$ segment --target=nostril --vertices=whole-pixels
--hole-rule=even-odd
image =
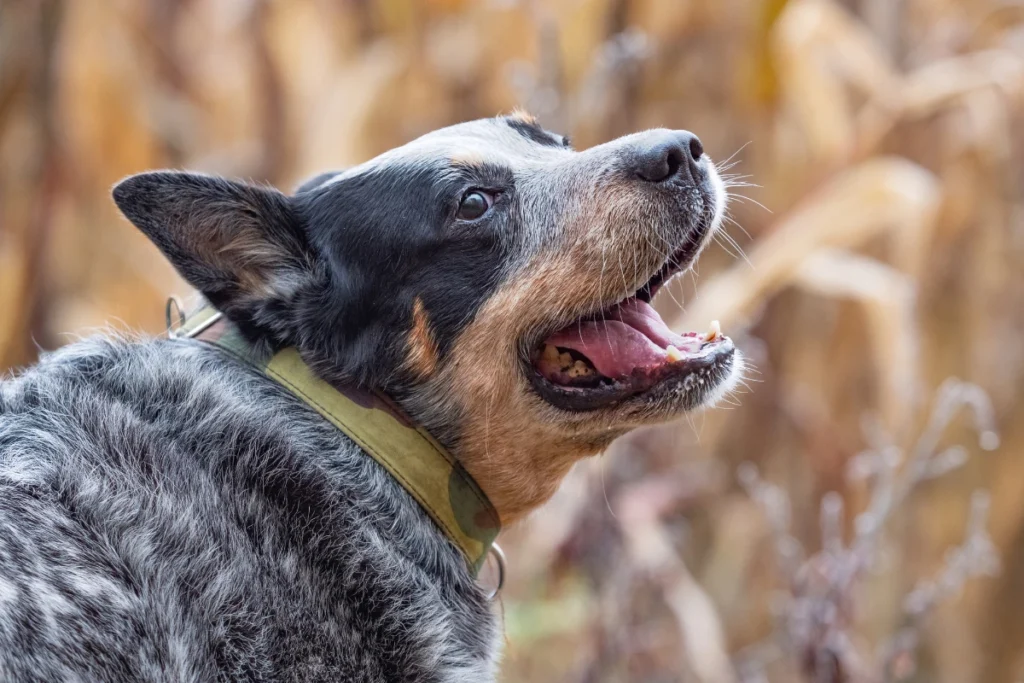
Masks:
[[[671,147],[667,152],[666,162],[667,168],[667,173],[661,180],[674,177],[677,173],[683,162],[683,151],[677,147]]]
[[[703,145],[698,137],[691,136],[688,144],[690,155],[695,162],[699,162],[702,158],[704,151]]]
[[[642,179],[651,182],[660,183],[676,176],[686,161],[686,152],[684,146],[674,141],[667,144],[658,145],[648,149],[640,156],[635,172]]]

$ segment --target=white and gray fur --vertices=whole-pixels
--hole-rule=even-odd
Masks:
[[[0,681],[480,681],[492,679],[498,630],[489,604],[466,570],[465,561],[397,481],[332,426],[272,382],[213,348],[192,340],[133,341],[96,338],[47,355],[24,375],[0,383]]]

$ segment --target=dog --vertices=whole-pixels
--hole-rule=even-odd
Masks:
[[[721,223],[726,201],[724,185],[695,134],[651,129],[582,151],[519,112],[442,128],[354,168],[315,176],[292,193],[195,173],[159,171],[127,177],[112,190],[115,202],[258,357],[286,348],[326,387],[353,386],[383,396],[481,492],[503,527],[516,523],[551,497],[572,466],[634,428],[668,421],[718,399],[737,382],[743,363],[732,341],[713,326],[708,333],[673,334],[649,304],[658,289],[692,264]],[[500,652],[498,619],[464,552],[413,491],[355,439],[268,375],[205,340],[175,336],[150,340],[105,334],[44,354],[38,364],[0,382],[0,679],[7,681],[493,681]]]

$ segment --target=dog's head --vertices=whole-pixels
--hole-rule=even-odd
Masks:
[[[327,379],[355,381],[387,391],[455,453],[492,499],[505,521],[517,518],[549,496],[575,459],[599,451],[617,436],[637,426],[665,421],[720,397],[739,373],[739,357],[730,340],[715,332],[674,334],[648,303],[667,279],[689,267],[719,225],[725,202],[724,187],[696,136],[684,131],[650,130],[577,152],[564,137],[542,129],[527,115],[472,121],[436,131],[347,171],[319,175],[290,196],[273,189],[188,173],[156,172],[129,177],[115,188],[113,197],[124,214],[160,247],[183,276],[256,342],[295,346]]]

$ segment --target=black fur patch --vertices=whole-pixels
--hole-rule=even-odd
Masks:
[[[537,124],[517,118],[507,118],[505,119],[509,126],[528,139],[542,145],[556,147],[560,147],[567,146],[563,139],[547,132]]]
[[[332,336],[307,340],[334,366],[349,367],[352,374],[363,375],[363,368],[374,368],[363,377],[369,382],[393,374],[404,360],[404,343],[412,322],[413,301],[421,299],[442,358],[501,280],[513,232],[506,206],[512,190],[510,173],[492,166],[455,170],[442,166],[442,161],[387,165],[296,198],[311,240],[330,264],[331,285],[325,293],[329,300],[308,310],[309,320],[300,322],[305,330],[317,326]],[[493,188],[504,194],[487,215],[469,225],[460,224],[453,218],[460,198],[471,187]]]
[[[413,301],[421,299],[442,358],[449,351],[456,337],[499,283],[510,254],[509,243],[515,232],[506,208],[514,190],[510,171],[490,164],[469,168],[453,167],[441,159],[388,164],[324,185],[336,173],[324,174],[305,183],[293,198],[274,190],[195,174],[162,172],[142,174],[123,181],[114,190],[114,199],[125,215],[159,246],[181,273],[252,340],[270,347],[292,344],[331,374],[387,390],[402,389],[407,334],[412,324]],[[459,200],[470,188],[485,188],[499,194],[499,200],[485,217],[466,225],[454,220]],[[250,277],[266,287],[254,293]]]

